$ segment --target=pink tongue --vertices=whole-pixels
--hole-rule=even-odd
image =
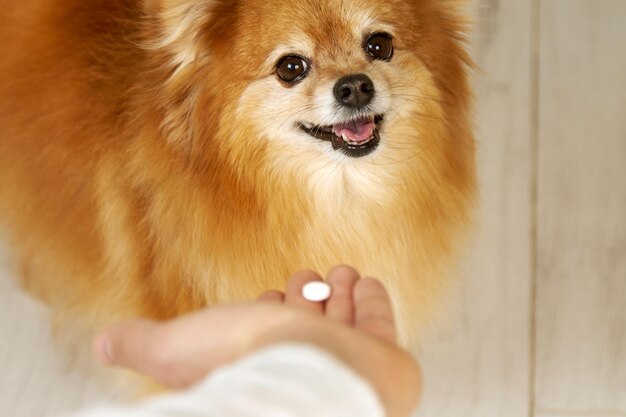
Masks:
[[[366,119],[361,121],[355,121],[345,124],[339,124],[333,126],[333,130],[337,137],[342,137],[344,134],[348,140],[352,142],[361,142],[365,141],[371,137],[375,128],[375,123]]]

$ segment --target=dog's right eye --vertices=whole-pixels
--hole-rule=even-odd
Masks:
[[[293,83],[302,79],[305,78],[308,72],[309,66],[306,60],[298,56],[287,56],[280,59],[276,67],[276,72],[279,78],[284,81],[289,83]]]

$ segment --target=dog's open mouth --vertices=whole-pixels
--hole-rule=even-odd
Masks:
[[[303,131],[318,139],[332,142],[333,149],[340,150],[349,157],[360,157],[368,155],[376,149],[380,142],[380,136],[379,132],[383,119],[382,115],[362,117],[348,122],[325,126],[320,126],[307,123],[301,123],[300,125]]]

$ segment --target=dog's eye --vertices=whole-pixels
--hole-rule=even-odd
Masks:
[[[365,44],[365,49],[369,56],[374,59],[379,60],[388,60],[392,57],[394,52],[393,47],[392,39],[390,35],[385,33],[375,33],[368,38]]]
[[[276,72],[280,79],[289,83],[293,83],[306,77],[309,66],[306,60],[298,56],[285,56],[279,61],[276,67]]]

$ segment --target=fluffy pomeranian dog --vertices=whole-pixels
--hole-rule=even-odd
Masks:
[[[25,288],[52,305],[62,325],[77,320],[88,330],[132,315],[164,319],[217,303],[251,300],[267,289],[282,289],[287,277],[297,270],[312,269],[323,273],[336,264],[352,264],[364,275],[379,277],[391,291],[404,342],[410,340],[416,322],[431,310],[459,242],[471,220],[475,181],[474,151],[467,72],[471,62],[464,48],[465,21],[456,0],[37,0],[18,2],[3,0],[0,7],[0,216],[12,244]]]

